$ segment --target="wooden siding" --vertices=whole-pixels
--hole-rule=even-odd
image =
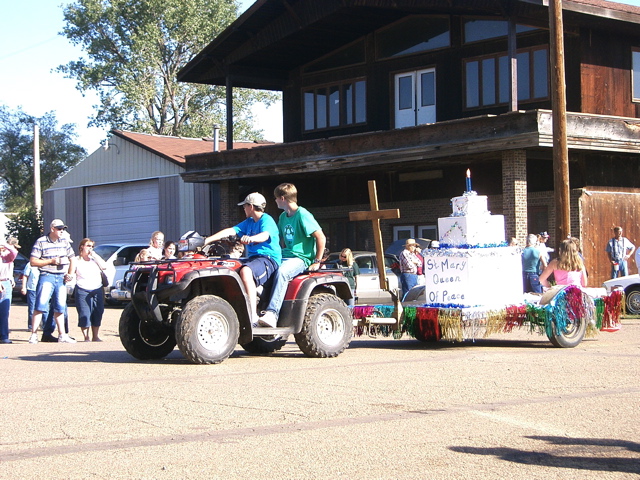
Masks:
[[[627,39],[614,36],[609,33],[590,29],[582,32],[581,71],[580,75],[582,98],[582,111],[586,113],[633,117],[637,115],[637,107],[631,100],[631,43]]]
[[[610,264],[605,250],[608,240],[613,237],[613,226],[623,226],[623,236],[629,239],[636,247],[640,245],[640,189],[632,189],[616,188],[616,190],[597,187],[585,187],[579,201],[580,229],[580,235],[583,253],[589,276],[589,285],[596,287],[602,286],[602,282],[610,278]],[[629,262],[629,273],[638,273],[634,252]]]

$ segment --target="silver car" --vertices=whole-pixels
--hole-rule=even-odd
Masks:
[[[357,304],[371,305],[378,304],[389,304],[393,301],[389,292],[380,288],[378,268],[378,264],[375,252],[361,251],[353,251],[354,259],[360,270],[360,274],[357,277]],[[398,258],[394,255],[384,253],[385,269],[389,287],[396,290],[399,288],[399,277],[392,271],[392,265],[398,264]],[[335,252],[330,254],[325,262],[326,268],[333,268],[339,261],[339,252]]]

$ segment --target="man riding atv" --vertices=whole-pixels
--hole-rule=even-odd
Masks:
[[[133,264],[125,276],[125,286],[131,293],[131,302],[122,313],[119,328],[120,338],[127,352],[139,359],[157,359],[168,355],[177,345],[183,355],[191,362],[205,364],[220,363],[231,355],[238,343],[249,353],[270,353],[282,349],[291,333],[304,355],[320,358],[337,356],[348,347],[352,337],[353,323],[351,313],[343,301],[352,297],[348,282],[339,272],[321,271],[304,271],[288,283],[276,327],[252,326],[255,312],[265,308],[269,300],[269,281],[264,285],[265,290],[258,298],[247,289],[241,275],[248,259],[230,257],[235,242],[221,238],[204,247],[205,240],[194,231],[180,239],[178,252],[192,252],[180,259]]]

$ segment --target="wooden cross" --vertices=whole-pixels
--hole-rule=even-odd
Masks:
[[[375,180],[370,180],[368,184],[370,204],[371,211],[364,211],[350,212],[349,217],[350,221],[360,221],[371,220],[372,224],[379,275],[380,288],[384,290],[388,290],[381,231],[380,224],[380,219],[395,219],[400,218],[400,214],[399,209],[395,209],[379,210]]]

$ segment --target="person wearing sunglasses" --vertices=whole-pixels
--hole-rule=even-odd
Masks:
[[[39,268],[40,275],[36,291],[36,302],[31,324],[32,328],[29,343],[38,343],[37,330],[44,312],[48,312],[49,308],[53,308],[54,316],[58,331],[58,342],[67,343],[77,343],[64,330],[64,314],[66,310],[67,294],[65,283],[74,279],[75,263],[75,254],[71,246],[69,237],[65,235],[67,227],[61,219],[54,219],[50,225],[50,232],[37,240],[31,252],[30,262],[31,266]]]

